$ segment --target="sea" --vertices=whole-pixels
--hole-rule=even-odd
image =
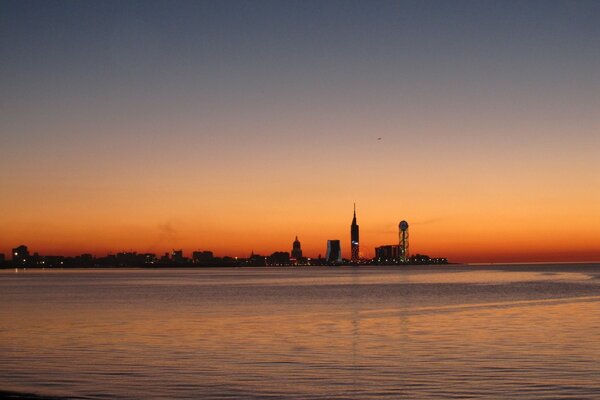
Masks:
[[[170,269],[18,269],[0,270],[0,390],[43,397],[86,399],[595,399],[600,399],[600,263],[572,264],[241,268]]]

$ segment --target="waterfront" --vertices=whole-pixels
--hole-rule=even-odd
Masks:
[[[559,265],[512,265],[421,267],[186,269],[70,270],[0,270],[0,389],[65,397],[88,398],[310,398],[314,399],[423,398],[598,398],[600,386],[600,264],[567,264]]]

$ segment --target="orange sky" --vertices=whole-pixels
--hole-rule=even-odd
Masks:
[[[297,234],[307,256],[325,255],[327,239],[341,239],[344,256],[348,257],[352,203],[357,203],[362,255],[371,258],[375,246],[397,242],[397,223],[404,218],[410,223],[410,251],[458,261],[567,261],[600,260],[600,33],[590,14],[595,5],[571,2],[554,5],[489,3],[428,7],[392,2],[373,7],[368,3],[302,3],[303,12],[290,12],[284,2],[237,9],[218,2],[140,8],[130,4],[132,14],[116,12],[121,5],[109,3],[29,6],[14,2],[0,16],[0,46],[6,56],[0,71],[0,253],[23,243],[42,254],[106,253],[127,250],[159,253],[182,247],[187,255],[197,249],[233,256],[288,250]]]
[[[73,151],[82,144],[51,140],[20,154],[23,158],[7,158],[20,168],[0,170],[4,190],[0,200],[0,250],[8,254],[11,248],[23,242],[42,254],[77,254],[88,251],[98,255],[125,250],[160,253],[182,247],[187,255],[197,249],[214,251],[218,255],[247,256],[252,251],[265,254],[289,249],[297,234],[307,256],[325,255],[327,239],[341,239],[344,256],[348,256],[353,201],[357,203],[363,257],[372,257],[374,246],[396,243],[398,222],[405,218],[410,224],[410,253],[418,252],[459,262],[538,261],[580,261],[600,259],[600,171],[595,138],[571,142],[562,133],[566,121],[513,124],[510,135],[482,120],[468,129],[474,136],[480,127],[492,143],[470,147],[466,139],[453,135],[454,126],[414,125],[417,138],[410,149],[404,146],[407,131],[383,126],[375,129],[377,135],[360,135],[366,123],[357,116],[351,121],[323,121],[323,137],[306,136],[304,127],[272,126],[273,140],[261,139],[262,131],[253,124],[234,124],[248,135],[232,146],[226,133],[233,123],[229,122],[212,127],[216,142],[200,135],[193,119],[173,124],[169,130],[173,143],[146,139],[161,136],[167,124],[125,123],[94,128],[95,133],[81,140],[96,142],[88,151]],[[527,143],[537,130],[547,136],[544,143]],[[140,129],[136,141],[125,133]],[[72,120],[56,122],[57,127],[72,125]],[[447,135],[432,142],[438,129]],[[60,130],[45,132],[60,138]],[[333,137],[324,134],[331,129]]]
[[[410,251],[448,257],[453,261],[579,261],[600,259],[600,226],[596,203],[588,200],[598,196],[598,186],[586,188],[584,184],[566,180],[562,186],[531,185],[520,174],[510,183],[471,175],[471,179],[463,180],[447,170],[441,173],[449,179],[432,185],[408,179],[403,188],[385,184],[394,177],[384,179],[361,177],[363,188],[352,197],[352,180],[339,182],[329,191],[327,180],[303,181],[300,176],[288,176],[286,180],[274,170],[275,182],[238,179],[217,187],[187,184],[185,179],[155,184],[141,182],[143,174],[122,183],[81,182],[76,185],[54,182],[37,186],[35,190],[13,184],[10,192],[20,194],[18,203],[10,203],[8,195],[2,197],[2,226],[11,228],[0,231],[3,252],[23,242],[42,254],[76,254],[87,251],[100,255],[123,250],[149,251],[159,253],[182,247],[187,254],[196,249],[212,250],[218,255],[246,256],[252,251],[265,254],[280,250],[289,251],[295,235],[299,236],[306,256],[325,255],[326,239],[341,239],[344,255],[348,256],[352,201],[357,200],[362,256],[372,257],[375,245],[397,243],[397,223],[404,218],[410,222]]]

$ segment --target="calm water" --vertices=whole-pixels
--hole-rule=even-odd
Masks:
[[[556,265],[411,268],[267,269],[44,271],[0,271],[0,389],[83,398],[297,398],[301,399],[458,398],[600,399],[600,264]]]

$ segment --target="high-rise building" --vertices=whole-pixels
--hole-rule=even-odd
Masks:
[[[291,257],[297,260],[298,260],[302,259],[303,255],[302,254],[301,244],[296,235],[295,241],[293,243],[293,247],[291,253]]]
[[[342,262],[342,258],[340,240],[328,240],[327,245],[327,252],[326,256],[327,262],[334,263],[340,263]]]
[[[359,226],[356,220],[356,208],[354,203],[354,213],[351,226],[351,262],[358,262],[360,257],[359,252]]]

